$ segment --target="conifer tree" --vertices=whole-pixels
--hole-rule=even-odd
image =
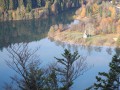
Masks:
[[[87,67],[87,66],[83,57],[81,59],[80,56],[78,53],[78,51],[77,51],[72,54],[69,50],[65,49],[64,54],[62,54],[63,58],[62,59],[56,58],[56,59],[58,63],[58,67],[54,69],[56,70],[55,71],[59,74],[61,78],[60,83],[62,83],[63,86],[61,90],[69,90],[72,85],[73,85],[73,81],[82,74],[86,71]]]
[[[13,0],[9,0],[9,10],[13,10],[14,9],[14,5]]]
[[[32,4],[31,0],[27,0],[27,7],[26,8],[27,12],[30,12],[32,9]]]
[[[19,7],[24,6],[24,4],[23,0],[18,0]]]
[[[42,0],[37,0],[37,4],[39,8],[40,7],[42,6]]]
[[[100,73],[102,72],[99,72],[99,76],[96,76],[97,82],[98,83],[94,83],[94,89],[97,90],[101,89],[102,90],[119,90],[120,82],[119,80],[120,76],[120,56],[119,58],[116,54],[112,59],[111,63],[109,64],[110,70],[108,73],[104,72]]]

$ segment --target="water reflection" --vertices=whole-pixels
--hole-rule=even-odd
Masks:
[[[106,49],[106,53],[107,51],[109,55],[112,55],[112,49],[110,47]]]
[[[60,57],[61,54],[65,48],[67,48],[73,52],[78,50],[81,56],[87,56],[87,62],[89,65],[93,65],[94,63],[94,68],[93,68],[89,71],[83,76],[78,79],[75,83],[73,87],[73,90],[83,90],[84,88],[89,86],[94,83],[95,79],[95,76],[101,71],[108,71],[109,68],[108,65],[111,60],[112,57],[116,52],[119,56],[120,54],[120,50],[119,48],[103,47],[98,46],[96,47],[92,46],[88,46],[70,45],[66,43],[63,43],[51,40],[51,41],[44,37],[48,36],[47,35],[47,33],[51,25],[62,23],[65,24],[71,23],[72,19],[72,14],[74,14],[74,12],[68,12],[70,13],[65,13],[55,17],[51,17],[47,19],[45,19],[39,20],[41,19],[35,20],[24,21],[8,22],[0,23],[0,49],[4,51],[2,52],[0,52],[0,58],[3,57],[7,58],[7,56],[6,49],[9,45],[18,43],[25,42],[30,44],[30,48],[34,49],[35,46],[40,46],[40,52],[39,52],[41,60],[45,63],[54,62],[54,57]],[[1,76],[0,86],[2,85],[4,81],[9,81],[8,77],[14,73],[15,72],[12,72],[6,67],[3,59],[0,59],[0,78]],[[79,87],[77,86],[82,85]],[[69,18],[68,16],[69,14]]]
[[[75,10],[70,10],[72,11],[69,11],[65,13],[60,14],[60,15],[52,17],[52,16],[48,18],[44,19],[39,19],[20,21],[8,22],[10,21],[4,22],[0,22],[0,49],[2,50],[3,47],[8,47],[8,45],[15,43],[25,42],[29,42],[42,39],[46,37],[47,35],[47,33],[51,25],[57,24],[61,23],[66,24],[70,23],[73,19],[72,17],[74,14]],[[69,18],[68,16],[69,14]]]
[[[110,49],[110,47],[100,47],[88,46],[90,47],[76,45],[72,45],[64,43],[59,42],[55,43],[57,42],[52,42],[47,38],[46,38],[38,41],[30,42],[29,44],[29,48],[33,49],[38,46],[40,46],[40,51],[39,49],[38,55],[40,55],[40,60],[42,60],[42,63],[47,66],[46,64],[51,63],[55,61],[54,58],[55,57],[59,57],[59,58],[61,57],[61,53],[63,53],[64,49],[65,48],[69,49],[72,52],[76,51],[77,50],[78,50],[80,55],[83,56],[87,57],[87,62],[89,66],[94,65],[94,67],[90,70],[87,72],[77,80],[76,80],[72,90],[83,90],[87,87],[88,87],[94,83],[95,81],[95,77],[98,73],[99,72],[103,72],[103,71],[107,72],[109,69],[108,65],[111,60],[112,57],[117,51],[119,56],[120,55],[119,52],[120,54],[120,49],[118,50],[117,48],[117,50],[113,48]],[[4,79],[0,82],[2,86],[2,82],[6,80],[7,81],[9,80],[3,77],[5,77],[9,76],[11,72],[13,75],[13,72],[7,68],[5,68],[5,64],[1,61],[2,65],[4,65],[4,67],[3,67],[5,72],[1,73],[1,80],[2,78]],[[5,58],[7,55],[5,51],[7,50],[5,48],[3,51],[4,54],[3,55],[5,54]],[[1,69],[2,67],[0,65],[0,67]],[[112,55],[108,54],[111,53]],[[2,68],[1,71],[0,72],[2,72]],[[7,74],[4,73],[6,72]]]
[[[116,53],[116,56],[120,57],[120,47],[119,49],[118,47],[114,49]]]
[[[96,46],[88,45],[90,46],[81,45],[67,44],[66,42],[56,41],[55,41],[51,38],[48,39],[52,42],[54,42],[57,46],[61,46],[64,50],[66,47],[70,50],[75,51],[79,50],[77,49],[80,48],[80,50],[86,50],[89,56],[90,54],[91,56],[92,51],[93,53],[94,51],[99,53],[102,52],[103,47],[105,49],[106,48],[105,52],[109,53],[108,54],[108,55],[112,55],[114,50],[113,51],[114,47],[109,47],[105,46],[107,47],[100,46]],[[120,49],[119,48],[115,48],[115,49],[116,52],[120,52]]]

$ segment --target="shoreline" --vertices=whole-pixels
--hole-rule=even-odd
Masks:
[[[63,13],[68,12],[70,11],[70,9],[67,10],[65,10],[58,13],[57,14],[48,14],[47,11],[43,11],[41,14],[41,15],[38,16],[35,16],[35,17],[30,17],[30,18],[14,18],[14,19],[5,19],[3,18],[3,20],[0,19],[0,22],[7,22],[8,21],[8,22],[14,22],[14,21],[28,21],[28,20],[33,20],[34,19],[36,20],[36,19],[46,19],[50,17],[53,17]],[[74,8],[72,8],[71,10],[75,10],[76,11],[78,9],[78,7],[74,7]],[[0,18],[1,18],[1,17]]]
[[[78,31],[74,31],[66,30],[67,31],[60,32],[56,31],[53,33],[48,32],[48,39],[53,39],[51,40],[62,42],[60,43],[65,43],[74,45],[78,45],[91,46],[104,46],[111,47],[115,48],[116,47],[120,47],[117,45],[117,41],[114,40],[114,37],[117,38],[119,37],[119,34],[113,34],[101,35],[97,35],[90,37],[89,37],[85,39],[82,37],[82,33],[79,32],[79,34]],[[77,37],[77,39],[73,39],[76,38],[75,36],[76,33],[78,33],[76,36],[79,35],[79,37]],[[66,33],[71,33],[71,35],[70,35]],[[75,37],[73,38],[71,40],[71,37]]]
[[[116,48],[118,46],[114,46],[104,45],[92,45],[91,43],[91,45],[79,44],[81,43],[77,44],[79,43],[68,42],[57,40],[52,39],[54,38],[47,37],[48,39],[53,41],[63,43],[71,45],[79,46],[83,46],[87,47],[91,46],[96,47],[107,47]]]

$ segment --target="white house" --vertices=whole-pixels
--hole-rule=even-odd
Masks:
[[[83,38],[87,38],[86,29],[83,35]]]

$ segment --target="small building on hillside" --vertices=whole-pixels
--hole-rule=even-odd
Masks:
[[[86,32],[86,29],[83,35],[83,38],[85,38],[85,40],[88,36]]]

